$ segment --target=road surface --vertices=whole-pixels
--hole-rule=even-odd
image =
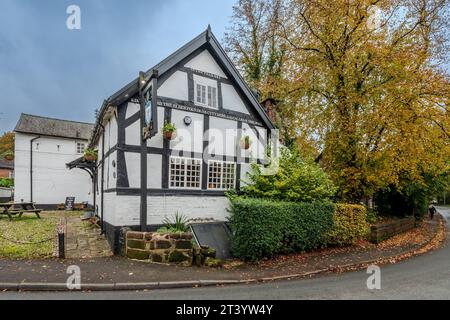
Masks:
[[[169,299],[222,300],[257,299],[267,300],[278,299],[429,299],[450,299],[450,264],[449,227],[447,233],[447,240],[443,247],[433,252],[392,265],[382,266],[381,271],[381,290],[369,290],[366,283],[369,276],[365,271],[354,272],[337,275],[330,275],[318,277],[312,279],[284,281],[270,283],[236,286],[184,289],[159,290],[144,292],[103,292],[83,293],[77,292],[53,293],[49,292],[31,293],[0,293],[0,299],[86,299],[91,300],[102,299],[126,299],[149,300]],[[440,213],[446,218],[448,228],[450,220],[450,208],[439,208]]]

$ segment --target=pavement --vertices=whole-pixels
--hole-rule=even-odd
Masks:
[[[78,217],[70,216],[64,218],[65,220],[66,231],[65,244],[65,257],[71,259],[80,259],[90,257],[105,257],[112,256],[113,254],[105,237],[101,233],[100,228],[96,228],[93,224],[87,221],[83,221]]]
[[[382,290],[371,291],[367,289],[366,283],[368,275],[364,272],[355,272],[336,275],[321,275],[312,279],[282,281],[275,281],[242,285],[211,287],[197,286],[197,288],[181,289],[137,291],[74,292],[41,292],[37,293],[29,292],[24,293],[16,292],[0,293],[0,299],[110,299],[185,299],[187,295],[191,299],[320,299],[325,298],[329,299],[368,298],[387,299],[396,298],[400,299],[419,298],[450,298],[450,251],[447,241],[444,246],[436,251],[399,263],[382,267]],[[184,280],[189,280],[186,276],[200,275],[203,279],[218,279],[221,275],[223,280],[230,279],[238,279],[245,280],[251,267],[246,267],[244,272],[240,270],[205,270],[201,268],[176,268],[171,274],[180,274]],[[119,269],[125,267],[124,262],[133,263],[135,268],[144,271],[152,270],[158,275],[158,268],[154,265],[150,265],[118,258],[110,258],[117,259],[114,264]],[[443,208],[439,210],[446,218],[450,218],[450,210]],[[132,279],[137,269],[133,269],[128,276]],[[337,253],[333,258],[347,255],[343,253]],[[0,282],[5,282],[2,278],[4,271],[0,271]],[[274,272],[271,268],[259,272]],[[65,263],[58,262],[64,271]],[[83,277],[83,281],[88,280],[92,275]],[[111,274],[105,274],[105,279],[110,279]],[[167,270],[168,266],[159,266],[163,270]],[[95,264],[97,268],[103,269],[100,265]],[[46,266],[46,268],[55,268],[55,266]],[[320,261],[320,255],[310,259],[319,258]],[[68,276],[64,273],[64,280]]]

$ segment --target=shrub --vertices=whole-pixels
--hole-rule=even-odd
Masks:
[[[8,188],[12,188],[10,187],[14,186],[14,180],[9,178],[0,178],[0,187]]]
[[[188,220],[187,216],[183,215],[178,212],[176,212],[171,218],[165,217],[163,221],[165,227],[161,229],[168,230],[165,232],[187,232],[189,229],[188,224],[187,226]]]
[[[252,164],[251,170],[247,175],[248,177],[247,186],[242,188],[243,194],[250,197],[270,199],[271,200],[277,200],[301,202],[308,202],[328,199],[334,195],[336,189],[332,182],[324,171],[312,160],[303,159],[297,149],[290,150],[283,147],[281,152],[281,156],[279,160],[279,171],[274,175],[263,175],[260,168],[257,164]]]
[[[366,220],[368,224],[374,224],[378,222],[379,221],[379,217],[378,213],[375,209],[371,209],[367,211]]]
[[[369,225],[367,221],[367,212],[365,207],[360,205],[340,204],[336,204],[333,218],[334,220],[334,227],[328,234],[328,244],[343,246],[352,244],[357,240],[364,238],[369,234]]]
[[[232,252],[235,257],[246,260],[255,261],[265,257],[270,257],[275,254],[305,251],[315,249],[323,245],[326,240],[326,236],[333,226],[333,204],[329,202],[298,203],[292,202],[283,202],[241,197],[230,197],[230,227],[232,231]]]

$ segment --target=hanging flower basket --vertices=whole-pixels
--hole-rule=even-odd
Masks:
[[[96,151],[94,150],[87,149],[84,154],[84,159],[89,162],[94,162],[98,159],[98,155]]]
[[[251,146],[252,142],[249,136],[246,136],[242,137],[239,143],[240,144],[240,148],[244,150],[248,150]]]
[[[169,132],[164,132],[164,138],[168,140],[172,140],[176,138],[176,131],[171,131],[173,132],[167,131]]]
[[[14,160],[14,154],[11,152],[7,152],[4,156],[4,158],[5,160],[10,161]]]
[[[176,138],[176,128],[174,124],[173,123],[165,122],[164,126],[163,127],[163,134],[164,138],[168,140],[172,140]]]

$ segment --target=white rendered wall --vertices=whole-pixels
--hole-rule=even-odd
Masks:
[[[174,150],[192,151],[201,153],[203,150],[203,115],[196,113],[191,113],[183,111],[177,110],[172,110],[172,123],[174,123],[177,129],[177,137],[170,142],[170,148]],[[188,116],[192,119],[192,123],[188,126],[184,123],[184,118]]]
[[[158,107],[158,132],[155,136],[148,140],[147,141],[147,146],[149,147],[162,148],[163,146],[163,141],[162,128],[164,124],[164,107]],[[135,145],[139,145],[140,143],[139,137],[134,143],[131,144]],[[139,134],[139,126],[137,129],[137,134]]]
[[[187,63],[185,64],[185,68],[186,67],[214,74],[224,78],[226,78],[225,74],[208,50],[204,50],[204,51],[192,59]]]
[[[139,104],[134,103],[130,102],[127,104],[126,115],[126,120],[135,114],[140,111],[140,107]]]
[[[148,154],[147,157],[147,184],[148,188],[153,189],[161,189],[162,185],[162,155]]]
[[[96,201],[97,211],[99,216],[102,216],[101,203],[102,198],[101,185],[101,173],[102,167],[103,166],[99,165],[98,170],[97,189],[96,187],[97,192],[96,197]]]
[[[115,193],[104,193],[104,209],[103,220],[113,225],[115,225],[116,214],[120,214],[120,211],[116,211],[116,206],[117,194]]]
[[[107,146],[108,146],[107,150],[108,150],[116,145],[118,141],[118,127],[117,120],[115,116],[114,116],[110,119],[109,124],[108,142]]]
[[[248,157],[252,159],[264,159],[265,155],[265,145],[260,141],[266,141],[267,132],[268,131],[261,127],[255,127],[255,128],[259,134],[261,140],[259,140],[256,133],[247,123],[243,123],[243,135],[249,136],[252,143],[249,149],[247,150],[240,149],[241,155],[243,157]]]
[[[209,142],[208,153],[211,154],[233,156],[233,158],[236,154],[237,134],[237,122],[233,120],[229,120],[215,117],[210,117]]]
[[[229,205],[229,200],[225,197],[162,196],[152,196],[147,199],[148,203],[147,210],[147,221],[148,225],[156,225],[161,224],[165,217],[172,217],[177,211],[189,218],[210,218],[219,221],[225,221],[228,216],[226,209]],[[119,196],[114,200],[112,194],[105,194],[105,203],[109,201],[108,208],[105,205],[105,221],[115,226],[128,226],[139,225],[139,219],[140,205],[139,196]]]
[[[162,156],[154,154],[147,154],[147,187],[151,189],[161,189],[162,173]],[[140,188],[140,154],[138,153],[125,152],[125,158],[130,188]]]
[[[158,96],[163,97],[169,97],[175,99],[186,101],[189,100],[188,87],[188,78],[186,72],[177,71],[167,79],[158,90]]]
[[[140,154],[138,153],[125,152],[125,159],[128,177],[129,185],[130,188],[140,188]]]
[[[222,84],[223,107],[223,108],[247,114],[249,114],[249,113],[243,101],[233,86],[228,84]]]
[[[39,204],[56,204],[63,203],[68,196],[74,196],[76,202],[83,202],[87,201],[91,204],[93,200],[91,179],[88,173],[78,169],[68,170],[66,164],[82,156],[76,153],[76,146],[77,140],[48,137],[42,137],[33,143],[33,201]],[[16,202],[25,201],[30,201],[30,140],[37,136],[25,134],[16,133],[15,138],[15,193],[14,197]],[[78,141],[87,145],[86,141]],[[39,150],[36,149],[39,142]]]
[[[140,121],[138,120],[132,124],[125,129],[125,143],[128,145],[140,145]]]
[[[112,189],[116,188],[117,184],[117,152],[114,152],[110,154],[105,163],[105,180],[106,178],[105,185],[105,189]]]

